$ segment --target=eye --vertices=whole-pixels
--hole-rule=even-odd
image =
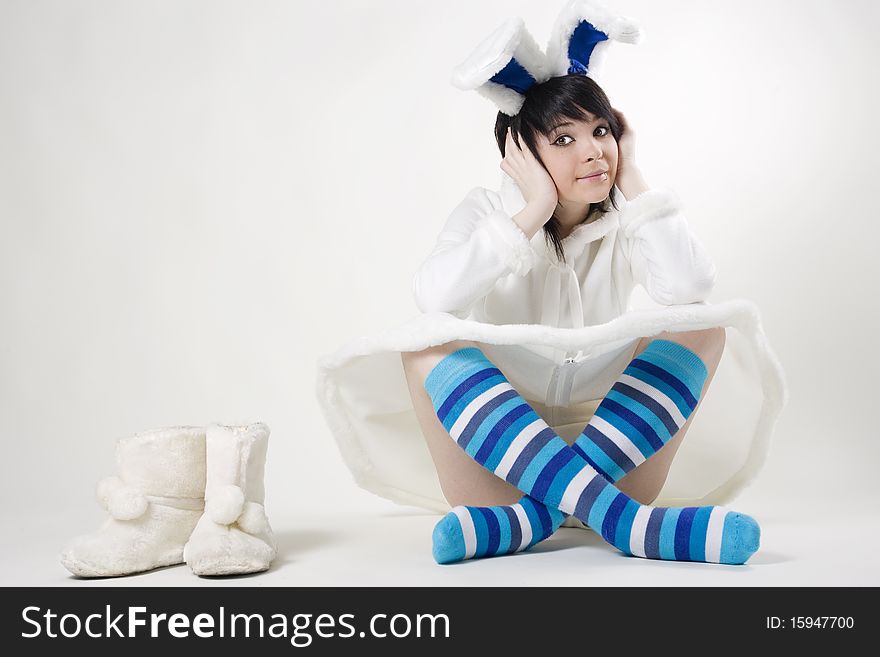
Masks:
[[[570,136],[566,135],[560,135],[552,144],[559,146],[564,146],[569,144],[574,141]],[[569,140],[567,141],[561,143],[561,140]]]
[[[601,126],[596,129],[597,133],[599,131],[605,131],[601,134],[597,136],[603,137],[606,136],[611,133],[610,132],[610,128],[606,126]]]

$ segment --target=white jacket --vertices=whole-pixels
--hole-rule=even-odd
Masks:
[[[526,204],[512,177],[504,174],[499,193],[479,187],[473,189],[449,216],[432,252],[414,276],[413,289],[416,302],[421,312],[446,312],[458,317],[491,324],[540,324],[545,326],[578,328],[605,323],[627,312],[634,285],[643,284],[651,298],[661,305],[685,304],[707,300],[716,279],[716,269],[702,244],[691,232],[675,195],[668,191],[648,190],[627,203],[617,188],[613,188],[620,211],[613,210],[577,227],[562,241],[566,262],[560,262],[541,229],[529,240],[512,219]]]
[[[563,407],[569,400],[602,398],[610,387],[608,374],[626,363],[627,346],[645,336],[717,326],[726,328],[725,355],[713,377],[712,394],[702,401],[699,420],[689,431],[657,506],[723,505],[745,487],[761,469],[778,415],[787,396],[783,373],[763,331],[757,307],[745,299],[702,304],[714,286],[715,269],[702,246],[691,233],[672,193],[649,190],[625,205],[618,191],[619,208],[575,229],[563,243],[568,264],[560,264],[540,231],[529,241],[511,219],[525,204],[512,178],[505,175],[499,192],[475,188],[449,217],[432,252],[414,278],[414,293],[421,313],[402,324],[353,339],[318,361],[317,395],[341,453],[359,485],[390,500],[445,512],[449,510],[420,430],[400,355],[457,340],[477,341],[526,399]],[[631,311],[627,303],[637,282],[661,306]]]

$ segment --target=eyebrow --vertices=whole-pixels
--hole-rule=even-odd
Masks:
[[[562,127],[574,125],[571,121],[567,121],[558,124],[554,126],[549,130],[548,134],[549,134]],[[600,117],[596,117],[593,121],[587,121],[588,125],[596,123],[604,119]]]

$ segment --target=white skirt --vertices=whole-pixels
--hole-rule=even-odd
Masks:
[[[494,325],[459,319],[446,313],[427,313],[386,331],[356,339],[318,361],[317,397],[343,458],[359,486],[389,500],[445,513],[450,508],[441,492],[438,477],[414,412],[400,354],[458,340],[481,342],[485,354],[501,370],[516,389],[563,438],[577,436],[630,360],[639,340],[665,331],[678,332],[717,327],[726,328],[726,347],[710,387],[673,462],[666,484],[654,506],[720,505],[728,503],[754,479],[764,462],[775,422],[788,396],[783,371],[765,336],[756,307],[747,300],[735,300],[714,304],[692,304],[631,311],[605,324],[575,329],[555,328],[539,325]],[[580,351],[581,355],[576,362],[565,362],[561,354]]]

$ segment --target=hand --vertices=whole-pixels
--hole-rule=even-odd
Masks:
[[[633,173],[638,170],[635,160],[635,134],[622,112],[613,108],[612,111],[617,119],[621,129],[621,137],[618,143],[618,161],[617,176],[618,180],[625,173]]]
[[[627,200],[631,200],[650,188],[649,187],[635,161],[635,135],[633,130],[622,113],[616,109],[612,109],[621,127],[621,137],[618,143],[618,164],[615,184]]]
[[[547,210],[545,222],[549,220],[558,203],[558,193],[554,182],[542,163],[535,157],[527,146],[521,149],[514,139],[511,129],[508,128],[505,144],[505,155],[500,165],[502,170],[513,178],[522,193],[524,199],[528,205]]]

